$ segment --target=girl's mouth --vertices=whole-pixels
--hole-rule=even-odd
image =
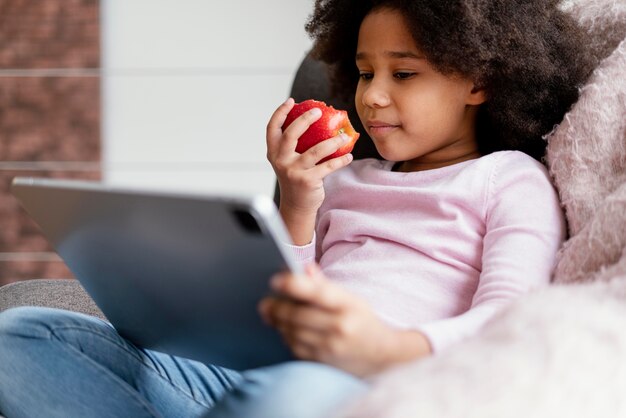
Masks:
[[[397,124],[392,124],[380,121],[373,120],[371,121],[367,121],[366,125],[370,134],[375,135],[384,135],[388,133],[401,126]]]

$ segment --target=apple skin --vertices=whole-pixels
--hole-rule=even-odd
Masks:
[[[283,131],[296,119],[304,113],[316,107],[322,109],[322,116],[307,129],[298,140],[295,152],[302,153],[318,143],[344,133],[348,135],[350,139],[345,145],[335,152],[319,161],[318,164],[323,162],[346,154],[351,152],[360,135],[359,133],[355,131],[350,122],[346,111],[335,109],[321,101],[309,99],[299,103],[296,103],[287,116],[282,128]]]

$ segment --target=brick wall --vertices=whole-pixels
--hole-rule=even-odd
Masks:
[[[0,0],[0,285],[19,280],[49,277],[70,278],[71,274],[42,237],[36,225],[32,222],[9,192],[9,185],[13,176],[95,179],[100,178],[100,43],[99,0]]]

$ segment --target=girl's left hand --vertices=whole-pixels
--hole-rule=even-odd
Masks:
[[[331,365],[358,376],[364,376],[379,372],[397,361],[393,352],[393,346],[397,347],[399,333],[381,321],[364,301],[330,282],[315,264],[308,268],[306,277],[300,277],[285,273],[276,275],[271,282],[272,289],[278,294],[286,297],[274,296],[263,299],[258,307],[264,321],[278,329],[296,357],[305,360],[316,361]]]

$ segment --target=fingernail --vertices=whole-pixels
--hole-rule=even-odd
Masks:
[[[340,135],[341,137],[342,142],[348,142],[350,138],[347,134],[343,133]]]
[[[321,116],[322,112],[321,109],[317,108],[314,108],[310,111],[312,116]]]

